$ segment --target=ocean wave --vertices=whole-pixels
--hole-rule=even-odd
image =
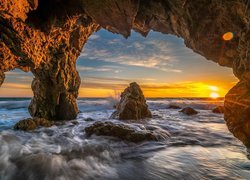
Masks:
[[[223,105],[223,101],[213,101],[195,100],[171,100],[173,99],[169,100],[167,99],[165,100],[149,100],[148,103],[149,107],[154,110],[157,109],[166,109],[171,105],[179,106],[180,108],[191,107],[195,109],[202,110],[211,110],[218,106],[219,106]]]
[[[28,108],[30,101],[31,100],[24,100],[22,101],[0,101],[0,109],[4,109],[11,110],[15,109]]]

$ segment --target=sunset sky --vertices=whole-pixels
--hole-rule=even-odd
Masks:
[[[122,36],[113,34],[104,30],[101,30],[91,36],[84,48],[82,53],[77,62],[77,68],[82,79],[79,97],[107,97],[117,95],[131,82],[135,81],[140,84],[146,97],[199,97],[224,96],[226,93],[237,81],[230,68],[221,67],[217,64],[207,60],[185,47],[183,40],[174,36],[153,32],[150,33],[146,39],[139,34],[134,32],[128,39],[124,39]],[[7,76],[5,82],[0,89],[0,97],[28,97],[32,96],[32,92],[30,86],[33,77],[31,73],[26,73],[17,70],[6,73]]]

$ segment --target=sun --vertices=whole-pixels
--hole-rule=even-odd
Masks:
[[[210,98],[215,99],[219,97],[219,94],[214,92],[210,94]]]

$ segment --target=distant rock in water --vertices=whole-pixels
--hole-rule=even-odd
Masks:
[[[54,125],[54,122],[53,121],[49,121],[43,118],[29,118],[22,120],[15,124],[14,128],[15,130],[19,130],[28,131],[33,130],[41,126],[44,127],[50,127]]]
[[[120,139],[132,142],[151,141],[162,141],[167,139],[171,136],[168,132],[156,130],[155,131],[151,131],[146,129],[139,129],[135,127],[131,127],[131,126],[124,124],[116,124],[112,122],[108,121],[104,122],[98,121],[100,122],[96,122],[90,126],[85,128],[85,131],[87,136],[92,136],[90,135],[95,134],[98,136],[110,136],[120,138]]]
[[[95,120],[89,117],[87,118],[85,118],[84,121],[95,121]]]
[[[190,107],[185,107],[187,108],[184,108],[180,111],[178,112],[181,112],[187,115],[194,115],[199,113],[199,112]]]
[[[151,118],[152,116],[150,111],[147,106],[145,98],[141,89],[137,83],[136,82],[132,82],[129,87],[127,87],[121,95],[121,99],[119,103],[118,103],[116,107],[116,111],[112,114],[110,118],[122,120],[137,120],[147,118]]]
[[[166,108],[171,109],[181,109],[181,107],[176,105],[171,104]]]
[[[214,113],[218,113],[223,114],[224,112],[224,106],[218,106],[211,111]]]

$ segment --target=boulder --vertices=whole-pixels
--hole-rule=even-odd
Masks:
[[[86,118],[83,120],[88,122],[91,121],[96,121],[92,118],[88,117],[89,118]]]
[[[90,126],[85,128],[85,131],[87,136],[92,136],[90,135],[94,134],[98,136],[109,136],[116,137],[120,139],[132,142],[151,141],[160,141],[165,140],[171,136],[168,132],[162,131],[157,129],[153,131],[148,130],[145,128],[137,127],[133,127],[126,124],[118,124],[108,121],[103,122],[97,121],[99,122],[96,122]]]
[[[142,91],[138,84],[135,82],[134,82],[130,84],[130,86],[125,89],[123,93],[122,91],[120,102],[119,102],[116,107],[116,111],[112,114],[110,118],[114,119],[125,120],[137,120],[147,118],[151,118],[152,116],[147,104],[146,105],[146,101]]]
[[[166,108],[171,109],[181,109],[181,107],[176,105],[171,104]]]
[[[47,120],[43,118],[29,118],[22,120],[15,124],[14,128],[15,130],[19,130],[28,131],[33,130],[41,126],[44,127],[50,127],[54,125],[54,122],[52,121]]]
[[[185,107],[187,108],[184,108],[180,111],[178,112],[181,112],[187,115],[194,115],[199,113],[199,112],[190,107]]]
[[[224,106],[219,106],[215,107],[212,111],[214,113],[223,114],[224,112]]]

